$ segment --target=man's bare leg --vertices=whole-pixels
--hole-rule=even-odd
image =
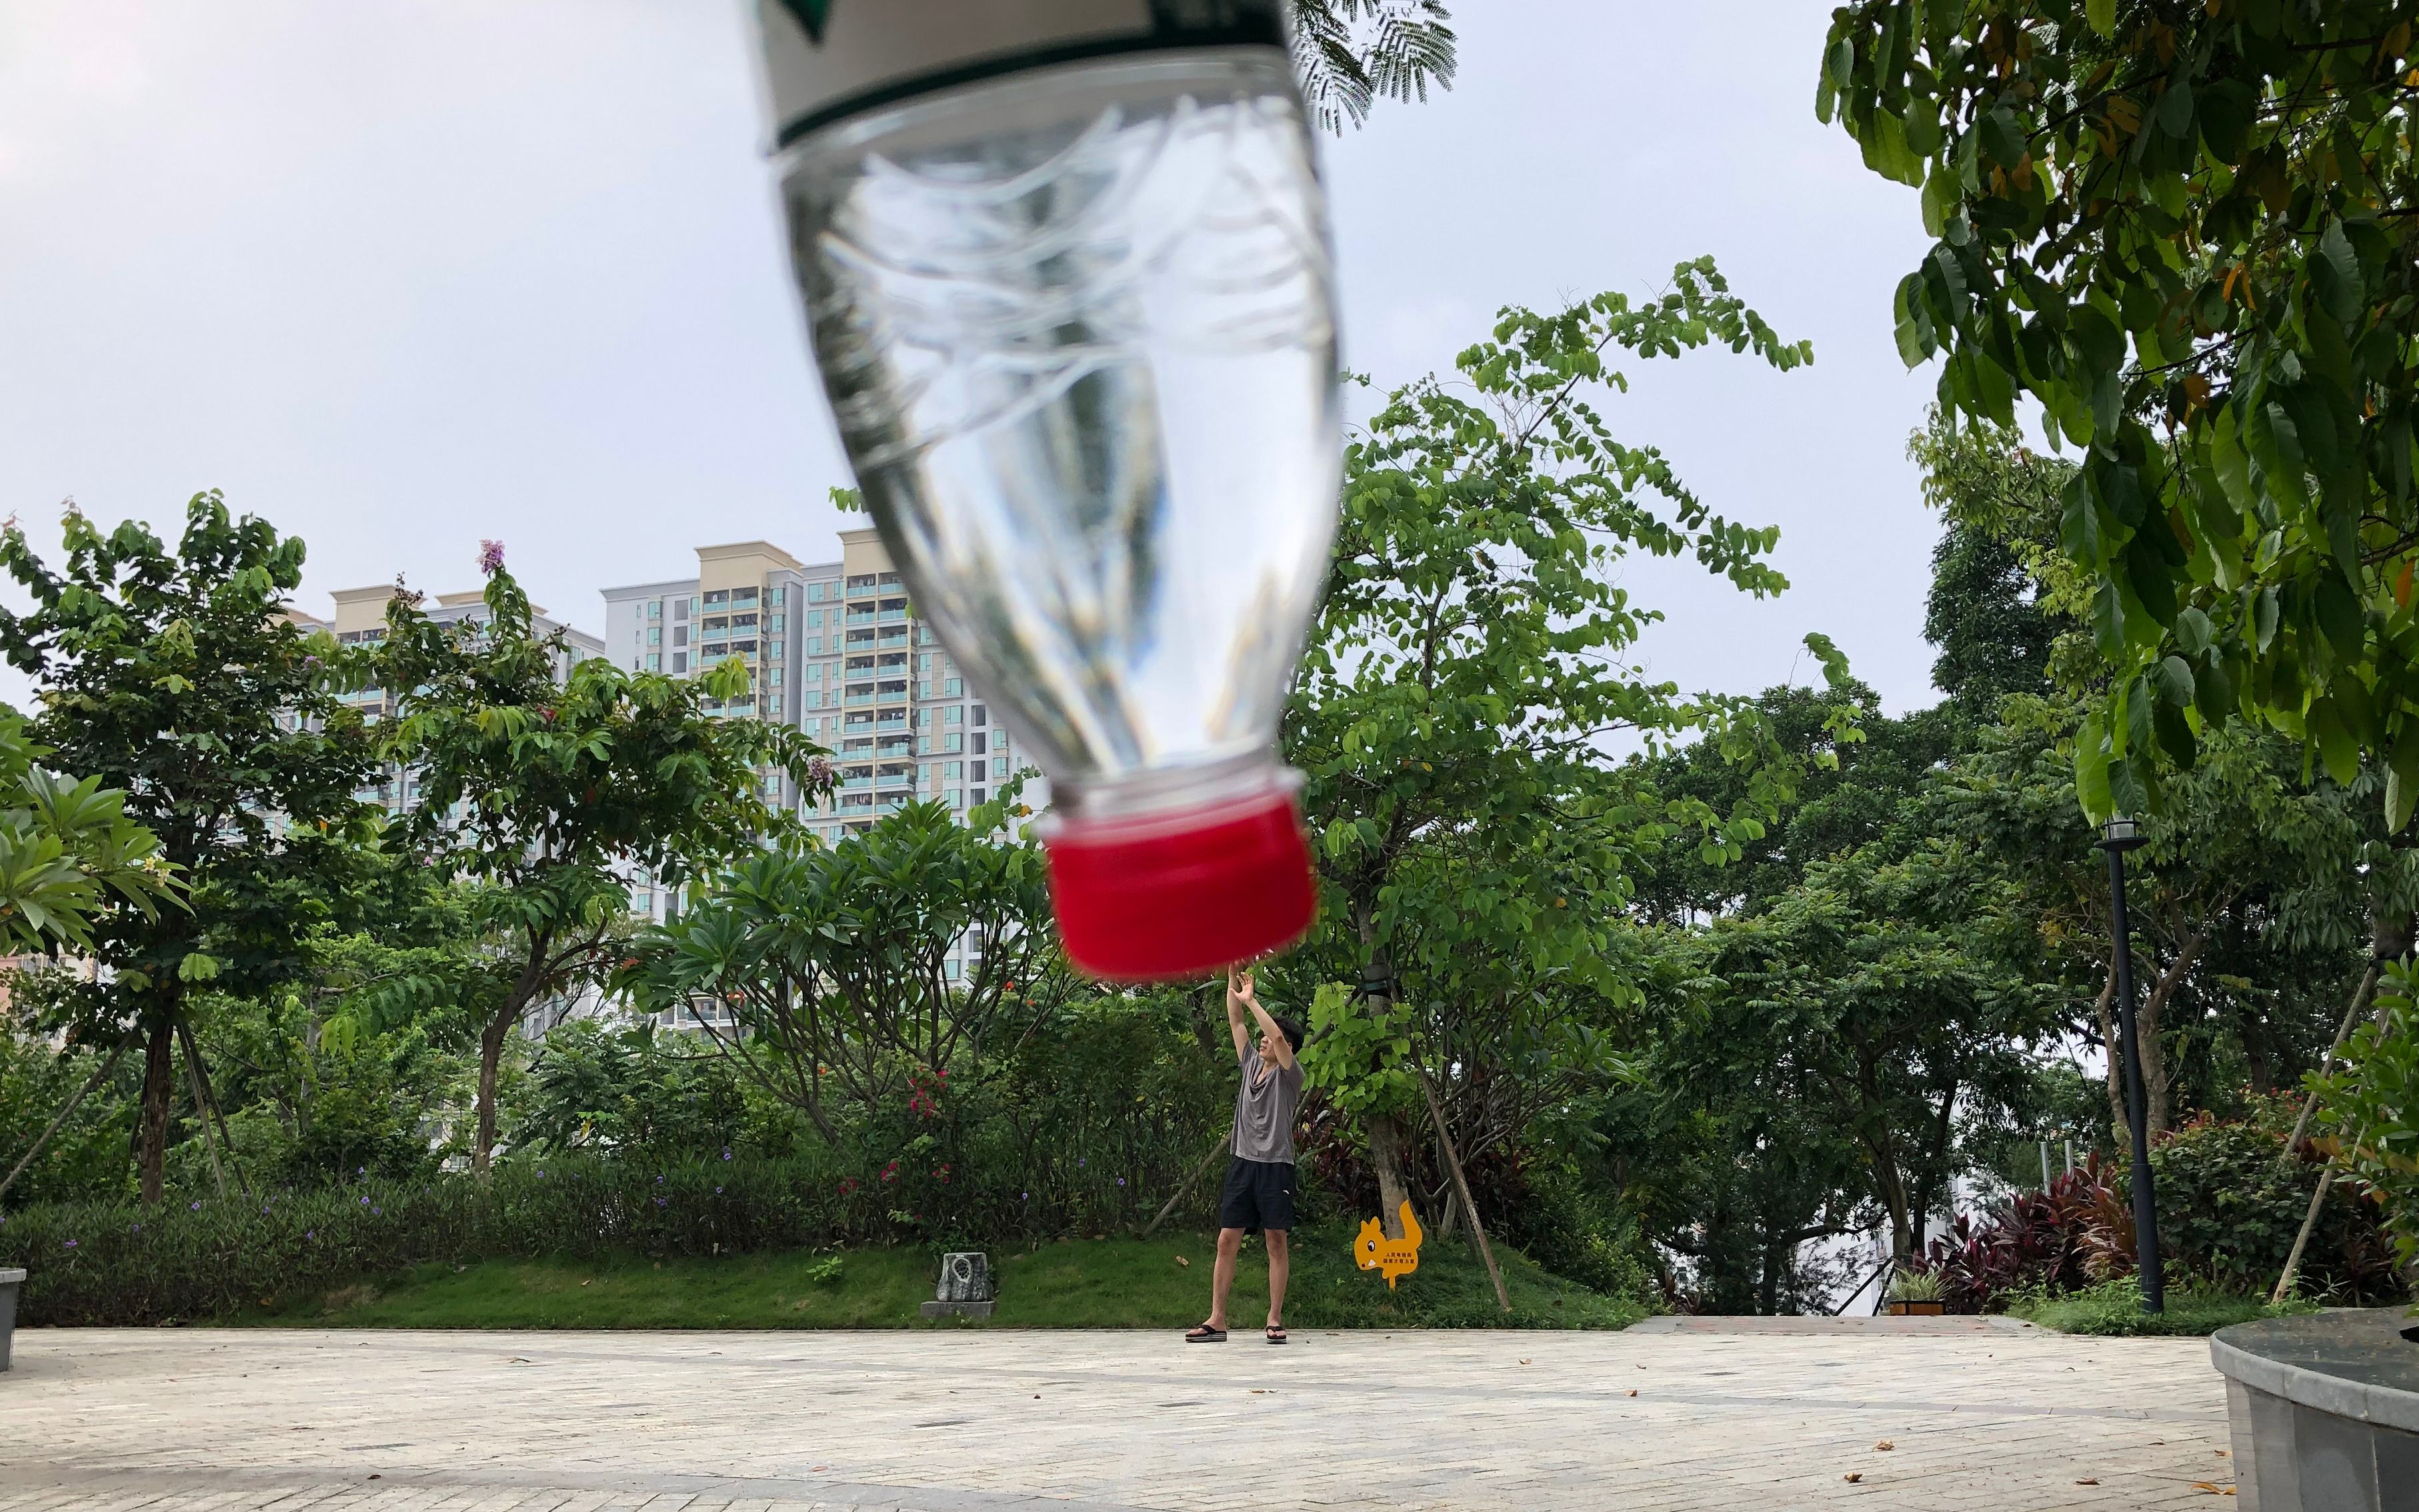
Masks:
[[[1239,1263],[1239,1257],[1244,1235],[1240,1228],[1222,1228],[1219,1235],[1213,1269],[1213,1304],[1208,1322],[1210,1328],[1223,1332],[1226,1327],[1227,1304]]]
[[[1268,1249],[1270,1298],[1267,1327],[1280,1330],[1283,1326],[1283,1309],[1289,1273],[1289,1233],[1284,1230],[1265,1230],[1264,1236]]]

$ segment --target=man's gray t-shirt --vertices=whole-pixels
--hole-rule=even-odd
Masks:
[[[1240,1059],[1242,1078],[1236,1103],[1232,1154],[1248,1161],[1291,1165],[1295,1162],[1293,1128],[1304,1080],[1300,1067],[1271,1066],[1263,1078],[1264,1062],[1256,1044],[1243,1051]]]

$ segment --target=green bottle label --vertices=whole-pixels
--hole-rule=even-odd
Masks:
[[[783,147],[823,126],[915,96],[1030,68],[1126,53],[1190,47],[1288,45],[1285,0],[758,0],[761,38],[777,144]]]

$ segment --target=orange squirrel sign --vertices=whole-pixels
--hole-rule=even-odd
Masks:
[[[1400,1275],[1414,1273],[1418,1267],[1418,1252],[1424,1234],[1407,1199],[1399,1205],[1398,1215],[1406,1239],[1391,1240],[1384,1236],[1380,1218],[1364,1221],[1353,1251],[1360,1269],[1379,1271],[1392,1290]]]

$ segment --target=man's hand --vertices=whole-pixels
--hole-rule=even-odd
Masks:
[[[1225,1000],[1231,1036],[1238,1059],[1241,1060],[1248,1053],[1249,1034],[1245,1020],[1245,1005],[1250,990],[1250,977],[1248,973],[1239,974],[1230,967],[1226,986]]]

